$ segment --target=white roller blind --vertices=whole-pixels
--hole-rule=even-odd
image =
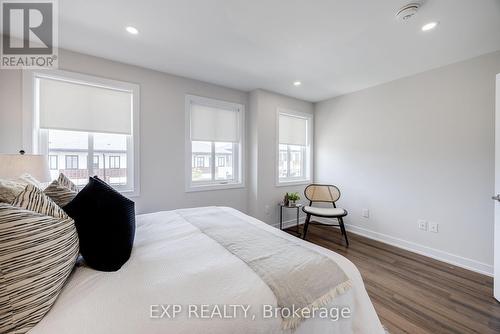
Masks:
[[[105,133],[132,134],[132,93],[123,91],[64,81],[43,78],[39,78],[39,100],[40,128]]]
[[[306,146],[307,144],[307,119],[300,117],[293,116],[284,114],[279,114],[279,144],[297,145]]]
[[[192,102],[191,105],[191,113],[190,117],[191,123],[191,141],[198,141],[231,142],[239,142],[240,131],[239,126],[239,121],[240,113],[238,109],[229,109],[210,107]]]

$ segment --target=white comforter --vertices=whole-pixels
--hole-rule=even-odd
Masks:
[[[276,305],[276,300],[270,289],[246,264],[180,217],[177,210],[137,216],[136,238],[131,258],[118,272],[112,273],[99,272],[85,267],[76,268],[53,307],[40,323],[31,330],[31,334],[80,333],[96,334],[163,333],[283,333],[280,328],[281,318],[262,319],[262,305]],[[316,245],[304,242],[307,246],[332,258],[340,265],[353,282],[352,289],[335,299],[331,305],[350,308],[352,314],[350,318],[337,321],[316,318],[305,320],[294,333],[367,333],[372,334],[385,333],[365,289],[359,272],[353,264],[344,257]],[[214,305],[249,305],[248,318],[241,316],[231,319],[197,319],[194,312],[189,319],[188,304],[208,304],[212,311]],[[220,207],[269,232],[288,238],[295,238],[270,226],[233,209]],[[157,317],[161,314],[160,304],[166,308],[168,304],[179,304],[182,310],[172,319],[163,314],[164,318],[151,318],[151,308],[153,304],[153,315]],[[203,215],[206,208],[186,209]]]

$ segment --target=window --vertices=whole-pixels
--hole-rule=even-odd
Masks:
[[[32,137],[25,138],[26,143],[32,142],[31,146],[25,145],[28,149],[39,154],[48,154],[65,163],[64,169],[51,170],[51,176],[56,179],[59,171],[65,173],[76,185],[83,186],[88,182],[88,176],[97,175],[118,190],[135,196],[139,193],[138,175],[138,144],[139,86],[132,84],[62,71],[39,72],[28,71],[24,74],[25,90],[25,100],[28,106],[26,112],[28,118],[24,127]]]
[[[311,179],[312,125],[312,115],[294,111],[278,109],[277,126],[278,133],[277,154],[277,185],[284,185],[308,183]]]
[[[58,170],[58,156],[56,155],[50,155],[48,156],[49,162],[49,169],[52,170]]]
[[[109,168],[115,169],[119,169],[120,167],[120,156],[110,156],[109,159]]]
[[[74,169],[79,169],[78,164],[78,156],[76,155],[66,155],[65,158],[65,169],[71,170]]]
[[[205,167],[205,158],[202,156],[197,156],[196,159],[197,162],[195,167],[201,168]]]
[[[186,191],[193,191],[243,187],[243,169],[244,107],[239,104],[188,95],[186,99]]]
[[[95,170],[99,169],[99,161],[100,156],[98,155],[94,155],[93,158],[93,169]]]

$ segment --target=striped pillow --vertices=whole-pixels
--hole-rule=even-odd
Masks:
[[[58,180],[54,180],[43,192],[53,201],[61,208],[68,204],[78,193],[64,186]]]
[[[40,189],[35,186],[30,184],[18,195],[12,203],[12,205],[28,210],[43,214],[48,215],[59,218],[68,218],[67,214]]]
[[[73,191],[78,193],[79,190],[77,186],[68,178],[62,173],[60,173],[58,179],[56,180],[60,183],[59,184]]]
[[[74,222],[71,218],[54,217],[30,211],[0,202],[0,333],[25,333],[38,323],[49,310],[56,299],[73,268],[78,254],[78,238]]]

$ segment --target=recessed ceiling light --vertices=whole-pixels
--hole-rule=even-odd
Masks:
[[[302,84],[301,81],[294,81],[293,84],[295,86],[300,86]]]
[[[438,24],[438,22],[432,22],[428,23],[422,26],[422,31],[428,31],[434,29]]]
[[[126,29],[126,31],[130,33],[131,34],[136,35],[140,32],[137,30],[138,29],[132,26],[127,26]]]

